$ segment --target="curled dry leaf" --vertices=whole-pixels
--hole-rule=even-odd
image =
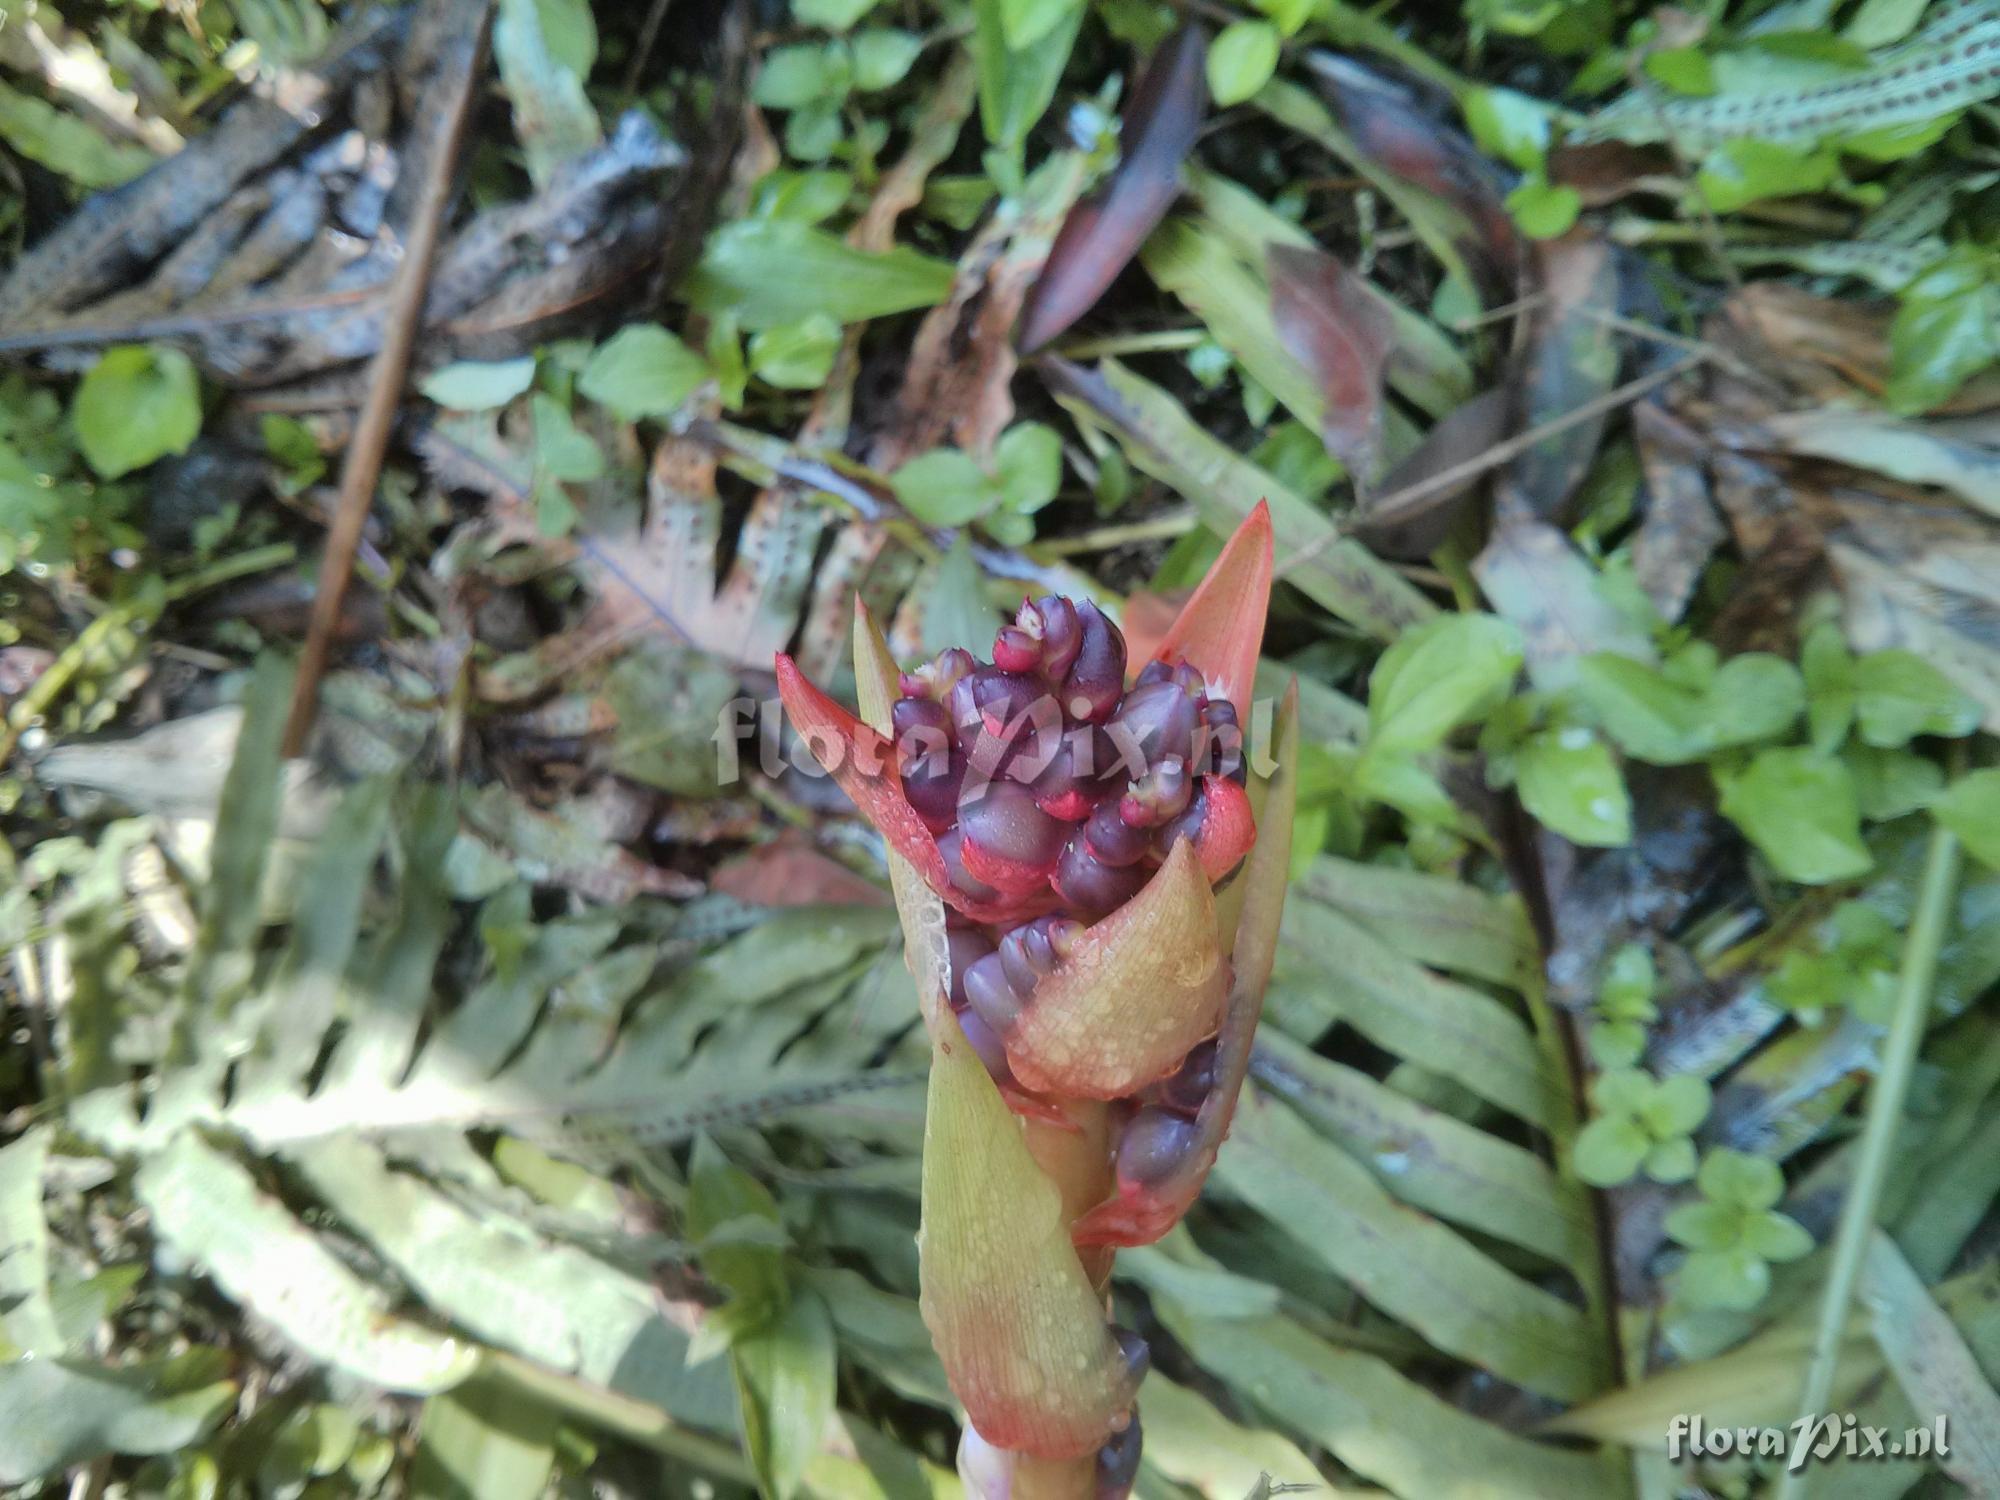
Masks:
[[[1460,249],[1469,249],[1487,289],[1505,296],[1516,286],[1523,264],[1521,241],[1506,210],[1493,167],[1462,133],[1427,112],[1411,91],[1341,54],[1315,50],[1307,58],[1313,73],[1356,146],[1386,172],[1425,191],[1454,208],[1467,226]]]
[[[1537,312],[1521,375],[1520,429],[1525,430],[1562,417],[1609,391],[1617,377],[1620,350],[1610,319],[1618,310],[1618,273],[1610,244],[1579,231],[1539,246],[1539,270],[1546,301]],[[1523,452],[1507,470],[1510,484],[1542,519],[1560,521],[1596,454],[1609,416],[1609,412],[1549,435]]]
[[[1663,619],[1678,621],[1710,557],[1726,535],[1709,494],[1700,436],[1652,402],[1634,409],[1633,418],[1646,484],[1645,512],[1633,546],[1633,563],[1638,582]]]
[[[1121,158],[1106,187],[1077,204],[1069,214],[1025,303],[1017,341],[1023,354],[1036,352],[1068,328],[1097,302],[1164,216],[1180,190],[1180,171],[1196,140],[1203,119],[1206,37],[1201,26],[1186,24],[1158,48],[1136,81],[1121,122]]]
[[[1332,256],[1314,248],[1272,244],[1265,257],[1273,318],[1287,351],[1311,373],[1325,400],[1321,435],[1328,450],[1361,483],[1369,479],[1379,454],[1383,425],[1384,373],[1395,333],[1391,315],[1361,279]]]
[[[1428,557],[1442,542],[1485,475],[1475,474],[1445,488],[1401,501],[1398,496],[1486,453],[1505,436],[1513,402],[1509,390],[1499,387],[1481,393],[1443,417],[1419,445],[1382,476],[1378,499],[1359,507],[1348,523],[1348,532],[1380,554],[1400,560]]]

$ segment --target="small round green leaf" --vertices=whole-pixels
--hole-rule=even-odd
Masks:
[[[1211,95],[1218,106],[1227,107],[1245,101],[1261,90],[1274,74],[1279,56],[1281,39],[1278,29],[1267,21],[1236,21],[1222,30],[1209,49],[1206,66]]]
[[[71,415],[80,449],[91,468],[102,478],[116,478],[168,455],[185,452],[199,434],[202,416],[196,370],[186,354],[160,346],[124,345],[108,350],[84,377],[75,395]]]

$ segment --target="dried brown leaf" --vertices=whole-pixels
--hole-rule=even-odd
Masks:
[[[1366,482],[1375,466],[1382,440],[1384,376],[1395,328],[1389,312],[1356,273],[1316,248],[1274,244],[1267,250],[1266,263],[1273,319],[1285,348],[1305,367],[1319,387],[1325,403],[1321,435],[1327,448],[1359,482]]]

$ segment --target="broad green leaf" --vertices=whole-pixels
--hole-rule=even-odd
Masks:
[[[1533,735],[1516,751],[1516,784],[1529,815],[1572,842],[1588,846],[1617,846],[1631,841],[1631,802],[1617,765],[1607,746],[1587,729],[1558,727]]]
[[[1749,1248],[1739,1246],[1726,1249],[1694,1251],[1687,1257],[1680,1270],[1677,1283],[1678,1293],[1695,1306],[1731,1310],[1751,1308],[1763,1300],[1770,1288],[1769,1263]]]
[[[1291,901],[1286,904],[1279,975],[1269,1002],[1273,1010],[1316,1018],[1321,1027],[1335,1020],[1347,1022],[1378,1046],[1448,1077],[1531,1124],[1549,1120],[1550,1088],[1545,1058],[1514,1011],[1482,990],[1437,976],[1388,947],[1360,923],[1314,901]]]
[[[784,1308],[790,1295],[784,1267],[784,1236],[778,1206],[769,1189],[727,1159],[706,1135],[697,1140],[690,1170],[687,1226],[706,1274],[730,1293],[738,1329],[748,1330],[765,1324]]]
[[[1069,18],[1070,13],[1081,6],[1081,0],[999,0],[1003,34],[1008,48],[1017,53],[1034,45]]]
[[[1686,1134],[1699,1125],[1708,1112],[1711,1100],[1709,1085],[1702,1078],[1685,1073],[1662,1079],[1639,1108],[1639,1116],[1656,1138],[1663,1139]]]
[[[171,1453],[198,1443],[234,1402],[235,1385],[221,1381],[190,1384],[187,1375],[201,1376],[201,1364],[184,1359],[116,1369],[81,1360],[29,1356],[0,1364],[0,1485],[20,1485],[109,1453],[148,1455]]]
[[[1736,1242],[1742,1229],[1743,1215],[1737,1210],[1721,1203],[1705,1202],[1683,1203],[1669,1212],[1662,1223],[1666,1232],[1680,1244],[1696,1250],[1722,1249]]]
[[[1403,634],[1380,657],[1369,678],[1370,749],[1420,751],[1436,748],[1456,727],[1483,717],[1506,695],[1520,669],[1523,651],[1519,632],[1508,622],[1487,614],[1449,614]]]
[[[1670,681],[1648,665],[1617,653],[1599,653],[1584,657],[1577,666],[1577,690],[1580,698],[1621,748],[1638,759],[1661,765],[1682,764],[1700,759],[1708,749],[1702,696]]]
[[[424,395],[441,406],[460,411],[482,411],[500,407],[527,390],[533,381],[536,362],[532,355],[511,360],[492,362],[460,361],[443,366],[425,378],[419,386]]]
[[[819,312],[847,324],[935,304],[948,296],[955,274],[951,265],[903,247],[879,254],[855,249],[837,237],[805,224],[778,220],[746,220],[728,224],[713,234],[686,292],[691,305],[705,313],[735,312],[744,328],[755,330],[803,320]]]
[[[0,1256],[0,1359],[14,1358],[17,1354],[49,1356],[62,1352],[64,1343],[49,1295],[49,1232],[43,1209],[44,1177],[50,1145],[50,1130],[40,1126],[0,1149],[0,1244],[7,1248]]]
[[[1967,243],[1924,274],[1904,292],[1902,305],[1891,327],[1892,376],[1884,398],[1893,410],[1909,414],[1928,410],[1947,400],[1965,381],[2000,358],[2000,280],[1996,280],[1996,254]]]
[[[759,179],[753,200],[752,212],[761,217],[795,220],[807,224],[818,224],[837,213],[844,207],[853,191],[854,179],[850,172],[834,170],[799,170],[778,169]]]
[[[775,326],[756,332],[749,343],[750,370],[766,383],[782,389],[815,390],[826,380],[842,341],[841,326],[826,314],[814,314],[799,322]]]
[[[911,514],[927,525],[942,527],[965,526],[999,505],[1002,496],[995,480],[969,455],[950,447],[919,455],[904,463],[889,479],[899,501]]]
[[[595,51],[594,28],[587,9],[570,0],[500,0],[493,25],[492,47],[502,86],[511,101],[515,127],[532,181],[539,188],[546,187],[563,166],[596,147],[603,140],[598,114],[585,95],[584,82]]]
[[[1855,657],[1848,651],[1839,625],[1826,621],[1811,631],[1802,644],[1800,665],[1807,692],[1807,714],[1813,747],[1825,755],[1839,750],[1853,725],[1856,709]]]
[[[1648,1151],[1643,1162],[1643,1170],[1648,1177],[1657,1182],[1670,1184],[1687,1181],[1696,1173],[1697,1153],[1692,1141],[1684,1137],[1656,1142]]]
[[[1445,1401],[1380,1358],[1327,1343],[1292,1318],[1215,1321],[1169,1309],[1161,1318],[1198,1364],[1305,1441],[1329,1449],[1345,1467],[1399,1495],[1426,1500],[1463,1493],[1495,1500],[1548,1500],[1555,1496],[1616,1494],[1622,1484],[1608,1460],[1538,1442],[1481,1419]]]
[[[1481,86],[1468,91],[1462,103],[1466,123],[1476,142],[1485,150],[1525,172],[1541,167],[1550,137],[1550,107],[1543,102],[1511,89]]]
[[[1532,239],[1542,240],[1558,238],[1569,231],[1578,218],[1583,203],[1576,188],[1560,184],[1551,184],[1535,173],[1509,192],[1505,200],[1506,207],[1523,234]]]
[[[1715,747],[1749,744],[1786,734],[1805,707],[1805,691],[1801,674],[1792,663],[1770,653],[1746,652],[1721,663],[1704,693],[1708,743]]]
[[[1774,1160],[1754,1153],[1720,1148],[1707,1153],[1696,1183],[1704,1195],[1717,1203],[1753,1210],[1767,1210],[1780,1199],[1784,1190],[1783,1172]]]
[[[568,409],[559,400],[545,392],[536,392],[531,402],[535,441],[535,462],[538,475],[565,482],[584,482],[600,477],[605,469],[602,450],[592,436],[578,427]]]
[[[1852,743],[1841,754],[1852,778],[1862,816],[1868,821],[1883,821],[1898,818],[1930,806],[1945,789],[1944,768],[1932,758],[1907,750],[1883,750]]]
[[[818,1451],[836,1402],[836,1352],[833,1326],[826,1306],[816,1294],[806,1289],[793,1296],[783,1313],[771,1323],[732,1342],[730,1354],[740,1393],[745,1445],[764,1493],[776,1500],[787,1500],[797,1491],[806,1466]]]
[[[1278,29],[1266,21],[1236,21],[1223,28],[1209,47],[1206,65],[1210,92],[1217,106],[1227,107],[1243,102],[1257,93],[1272,78],[1278,62],[1281,40]]]
[[[890,28],[872,28],[855,34],[851,40],[854,87],[863,92],[874,92],[890,88],[904,78],[922,50],[924,41],[915,33]]]
[[[1577,1266],[1592,1252],[1589,1210],[1539,1157],[1521,1147],[1423,1104],[1351,1067],[1325,1059],[1273,1028],[1259,1037],[1253,1072],[1261,1087],[1278,1095],[1375,1173],[1384,1188],[1412,1206],[1543,1255],[1557,1264]],[[1183,1299],[1186,1305],[1215,1316],[1208,1303]],[[1129,1254],[1120,1258],[1121,1272],[1128,1266]]]
[[[1087,7],[1077,3],[1062,13],[1048,31],[1031,45],[1017,49],[1008,44],[1005,0],[974,0],[972,51],[975,63],[982,128],[989,144],[1005,157],[1017,157],[1027,137],[1053,101]]]
[[[1429,1342],[1523,1387],[1562,1400],[1575,1399],[1596,1384],[1584,1353],[1589,1340],[1578,1310],[1504,1268],[1438,1222],[1395,1201],[1363,1166],[1305,1124],[1293,1110],[1255,1090],[1244,1095],[1215,1172],[1232,1193],[1251,1203],[1282,1232],[1384,1311],[1417,1329]]]
[[[995,445],[995,477],[1005,506],[1011,511],[1026,515],[1040,510],[1055,498],[1061,479],[1062,463],[1061,440],[1055,430],[1040,422],[1022,422],[1006,430]]]
[[[1916,1412],[1935,1415],[1942,1429],[1950,1433],[1952,1454],[1938,1459],[1945,1472],[1969,1494],[2000,1493],[2000,1398],[1960,1330],[1938,1305],[1893,1240],[1878,1228],[1871,1235],[1864,1264],[1862,1299],[1871,1310],[1873,1329],[1886,1359]]]
[[[876,6],[879,0],[793,0],[792,11],[795,18],[803,25],[814,26],[835,32],[845,32]]]
[[[850,74],[846,51],[818,44],[796,44],[772,48],[762,57],[753,91],[754,101],[769,109],[795,110],[829,98],[838,99],[847,89]]]
[[[154,1234],[215,1281],[225,1293],[272,1324],[292,1344],[321,1363],[388,1390],[424,1394],[454,1386],[477,1366],[477,1347],[390,1313],[387,1293],[363,1280],[332,1254],[279,1201],[262,1192],[245,1168],[202,1143],[193,1132],[182,1132],[168,1149],[146,1160],[135,1175],[135,1193],[151,1212]]]
[[[1677,47],[1648,52],[1643,65],[1646,74],[1679,94],[1705,96],[1715,92],[1716,86],[1711,59],[1697,47]]]
[[[1990,867],[2000,868],[2000,769],[1989,768],[1971,772],[1956,778],[1932,807],[1932,813],[1939,823],[1952,831],[1975,857]]]
[[[1737,772],[1716,771],[1721,811],[1745,833],[1783,877],[1805,884],[1824,884],[1853,878],[1866,872],[1874,862],[1860,836],[1858,799],[1851,779],[1843,763],[1804,747],[1761,750],[1744,770]]]
[[[1752,1215],[1744,1226],[1743,1236],[1745,1245],[1768,1261],[1779,1263],[1800,1259],[1812,1252],[1816,1244],[1811,1234],[1795,1220],[1777,1212],[1766,1212]]]
[[[1573,1152],[1573,1165],[1578,1177],[1587,1183],[1601,1187],[1615,1186],[1628,1181],[1635,1175],[1652,1145],[1652,1138],[1637,1122],[1627,1117],[1606,1115],[1591,1121],[1577,1134]]]
[[[923,651],[931,658],[944,649],[991,638],[999,616],[987,599],[985,579],[973,555],[969,538],[961,533],[947,552],[917,583],[909,597],[921,607]]]
[[[557,1409],[491,1378],[475,1378],[453,1390],[428,1397],[417,1422],[417,1445],[410,1476],[412,1494],[432,1500],[477,1496],[484,1500],[536,1500],[545,1493],[555,1464],[554,1446],[563,1416]]]
[[[83,457],[100,477],[113,479],[168,455],[185,452],[200,433],[201,419],[199,384],[192,361],[180,351],[162,346],[120,345],[103,354],[84,377],[74,396],[71,418]]]
[[[578,391],[628,420],[669,415],[709,377],[707,360],[658,324],[642,323],[628,325],[594,351],[578,379]]]
[[[59,109],[8,84],[0,83],[0,138],[22,155],[87,190],[118,187],[157,164],[152,152],[134,143],[112,140],[86,119]]]
[[[1919,735],[1962,736],[1977,728],[1982,718],[1981,708],[1936,667],[1910,651],[1892,649],[1867,653],[1859,658],[1854,669],[1855,702],[1861,740],[1877,748],[1899,748]]]
[[[1840,179],[1840,162],[1832,150],[1793,147],[1757,139],[1739,139],[1722,143],[1709,153],[1696,174],[1696,186],[1714,213],[1735,212],[1747,205],[1771,197],[1802,196],[1824,190]]]

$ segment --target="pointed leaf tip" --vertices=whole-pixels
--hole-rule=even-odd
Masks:
[[[1236,529],[1154,652],[1154,660],[1186,659],[1234,703],[1240,724],[1249,724],[1250,694],[1265,627],[1274,570],[1274,537],[1268,501],[1260,500]]]

